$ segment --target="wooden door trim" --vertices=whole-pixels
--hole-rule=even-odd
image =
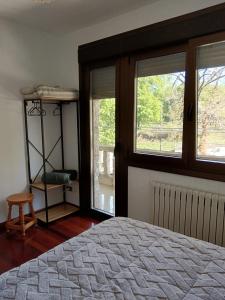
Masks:
[[[156,23],[132,30],[96,41],[79,46],[78,53],[78,58],[80,63],[85,63],[126,55],[147,49],[152,49],[176,44],[194,38],[201,36],[223,31],[225,30],[225,3],[215,5],[207,8],[183,15]]]
[[[128,206],[128,167],[126,163],[126,145],[124,148],[124,138],[126,130],[121,130],[121,120],[123,119],[121,110],[126,109],[126,104],[121,102],[121,95],[125,95],[125,88],[120,84],[121,80],[121,74],[124,74],[123,69],[126,64],[122,64],[121,60],[105,60],[89,64],[80,64],[79,71],[80,69],[80,121],[81,153],[80,187],[80,204],[81,210],[87,212],[96,211],[91,208],[91,180],[91,150],[90,132],[91,128],[90,119],[90,72],[95,68],[99,68],[114,65],[116,66],[116,119],[116,141],[119,145],[119,150],[116,154],[117,156],[115,168],[115,173],[120,174],[115,177],[116,183],[115,216],[127,216]]]

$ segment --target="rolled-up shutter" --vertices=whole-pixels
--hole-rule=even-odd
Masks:
[[[225,66],[225,42],[217,42],[219,43],[215,43],[199,47],[197,53],[197,67],[198,69],[202,69],[214,67]]]
[[[115,98],[115,69],[114,65],[109,67],[101,68],[92,70],[91,73],[91,98],[94,100],[106,99]]]
[[[136,71],[136,76],[139,77],[144,77],[163,74],[167,74],[180,72],[185,71],[185,61],[186,53],[182,52],[178,53],[154,58],[151,58],[143,60],[137,62]]]

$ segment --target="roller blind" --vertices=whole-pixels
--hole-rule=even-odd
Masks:
[[[144,77],[163,74],[167,74],[185,71],[185,61],[186,53],[183,52],[154,58],[147,59],[140,61],[137,62],[136,69],[136,76],[139,77]]]
[[[91,95],[93,100],[107,99],[111,98],[115,98],[115,66],[112,66],[108,67],[91,70]]]
[[[220,43],[215,43],[207,45],[202,46],[198,48],[197,53],[197,68],[200,69],[208,68],[213,67],[225,66],[225,42],[218,42]]]

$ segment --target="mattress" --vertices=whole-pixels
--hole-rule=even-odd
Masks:
[[[126,218],[112,218],[71,239],[36,258],[0,276],[0,299],[66,299],[125,299],[129,300],[136,299],[169,299],[173,300],[180,299],[188,300],[207,299],[225,299],[225,249],[221,247],[185,236],[145,223]]]

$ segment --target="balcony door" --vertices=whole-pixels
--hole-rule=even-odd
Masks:
[[[125,91],[127,88],[126,84],[120,85],[121,75],[124,79],[126,67],[128,63],[128,58],[124,58],[108,62],[102,61],[102,62],[86,64],[80,66],[80,127],[81,149],[80,184],[80,206],[82,211],[103,217],[118,216],[127,216],[128,205],[127,201],[128,195],[128,167],[127,163],[128,147],[128,130],[127,126],[129,113],[127,108],[129,100]]]
[[[91,155],[91,208],[113,216],[115,215],[115,157],[116,131],[116,112],[115,79],[116,70],[115,66],[110,66],[108,67],[93,69],[90,74],[91,91],[90,92],[90,115]]]

